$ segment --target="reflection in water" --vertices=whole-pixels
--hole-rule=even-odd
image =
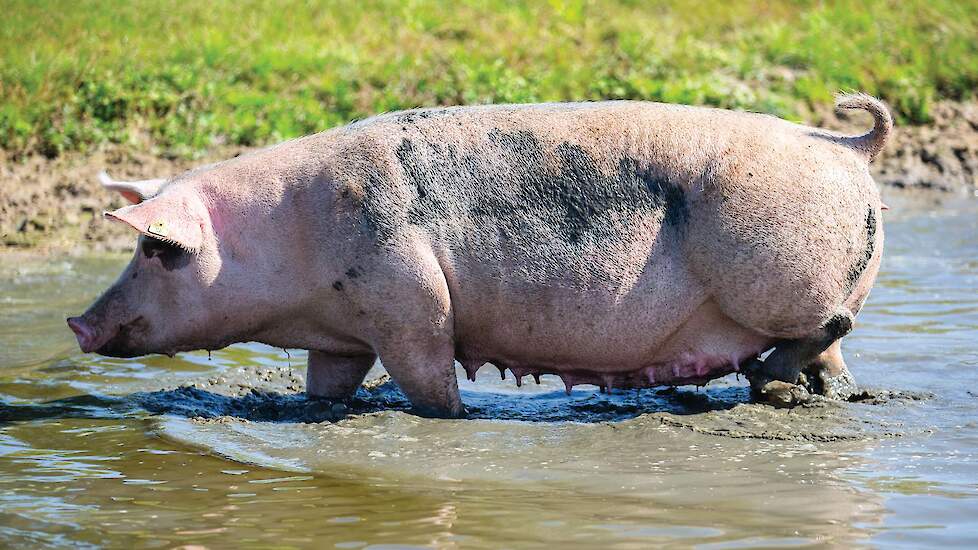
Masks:
[[[948,204],[933,210],[889,198],[886,253],[881,279],[844,350],[861,384],[903,390],[866,403],[834,404],[788,412],[746,404],[746,390],[733,378],[697,390],[618,392],[608,397],[580,387],[569,399],[553,381],[520,389],[484,372],[477,384],[461,383],[474,418],[463,421],[426,420],[404,413],[404,399],[391,385],[377,385],[346,408],[301,397],[303,356],[252,344],[214,353],[123,360],[78,355],[63,324],[64,314],[79,310],[112,279],[123,258],[53,262],[23,256],[0,264],[0,545],[31,546],[148,546],[252,544],[354,548],[377,544],[453,547],[544,546],[641,548],[678,542],[708,547],[880,543],[968,545],[976,542],[978,431],[974,366],[978,368],[978,204]]]

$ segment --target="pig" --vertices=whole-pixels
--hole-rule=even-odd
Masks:
[[[134,257],[118,279],[83,315],[67,319],[82,351],[120,357],[219,349],[245,340],[308,350],[307,394],[339,400],[353,395],[377,357],[421,416],[463,417],[454,361],[458,360],[471,380],[486,362],[513,373],[518,386],[527,375],[557,374],[568,388],[590,383],[604,390],[700,384],[734,372],[747,373],[758,399],[795,405],[808,387],[826,394],[849,376],[840,348],[877,277],[883,246],[880,196],[867,167],[891,134],[892,118],[883,102],[862,93],[839,96],[837,108],[868,111],[875,121],[866,135],[846,136],[761,114],[638,101],[469,106],[418,109],[384,114],[162,179],[119,183],[103,174],[103,183],[134,203],[104,215],[139,233]]]

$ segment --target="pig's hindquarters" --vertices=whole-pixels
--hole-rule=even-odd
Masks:
[[[812,364],[833,374],[846,371],[837,342],[848,333],[878,271],[882,248],[879,195],[863,160],[845,148],[812,136],[791,140],[760,141],[757,150],[744,150],[719,161],[710,182],[691,196],[690,233],[684,245],[689,264],[724,313],[739,324],[776,340],[776,350],[761,365],[755,361],[748,374],[756,391],[773,380],[795,384],[800,371]]]

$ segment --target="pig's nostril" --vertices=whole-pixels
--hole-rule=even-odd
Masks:
[[[75,335],[81,350],[86,353],[92,351],[91,347],[94,340],[94,331],[79,317],[67,318],[67,323],[69,327]]]

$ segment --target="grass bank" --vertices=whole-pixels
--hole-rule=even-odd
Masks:
[[[17,157],[36,152],[50,157],[107,143],[132,143],[168,156],[187,157],[219,144],[250,146],[310,133],[374,113],[423,105],[620,98],[643,99],[758,110],[792,118],[803,115],[810,105],[827,103],[836,89],[860,89],[887,99],[901,122],[927,123],[936,99],[969,99],[978,85],[978,3],[951,0],[691,3],[679,0],[598,2],[567,1],[525,2],[486,0],[461,5],[451,1],[234,1],[188,2],[169,0],[123,2],[7,0],[0,26],[0,148]]]

